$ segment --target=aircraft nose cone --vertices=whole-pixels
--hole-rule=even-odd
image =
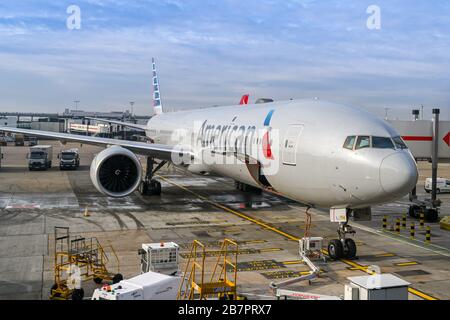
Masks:
[[[418,177],[418,173],[416,164],[413,158],[408,153],[395,153],[384,158],[380,167],[380,184],[385,193],[388,193],[397,196],[402,196],[410,192],[416,185]]]

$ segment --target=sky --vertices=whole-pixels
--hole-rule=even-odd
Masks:
[[[412,108],[424,107],[424,118],[431,118],[431,108],[440,108],[442,117],[450,119],[450,0],[372,0],[368,1],[306,0],[111,0],[3,0],[0,4],[0,111],[63,112],[65,108],[75,108],[74,100],[79,100],[79,110],[104,111],[129,109],[129,101],[135,101],[134,113],[151,115],[151,57],[156,58],[164,108],[169,111],[218,105],[235,105],[243,94],[250,93],[251,101],[263,97],[281,100],[317,97],[321,99],[364,108],[384,117],[387,108],[389,118],[410,119]],[[73,4],[80,10],[74,21]],[[374,6],[379,9],[379,16],[369,9]],[[79,22],[79,28],[73,28],[73,21]]]

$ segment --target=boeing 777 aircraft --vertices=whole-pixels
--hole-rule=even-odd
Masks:
[[[318,100],[296,100],[209,108],[169,113],[164,114],[155,64],[153,59],[154,115],[146,125],[122,124],[144,130],[148,139],[148,143],[12,128],[0,127],[0,131],[25,134],[46,138],[104,146],[104,150],[97,155],[91,165],[90,175],[93,183],[99,192],[112,197],[123,197],[131,194],[140,187],[143,192],[160,192],[161,185],[151,177],[164,163],[170,162],[177,166],[198,174],[213,173],[233,178],[239,186],[247,185],[271,191],[313,207],[329,207],[332,222],[339,222],[339,239],[329,241],[329,255],[336,260],[342,257],[353,258],[356,254],[356,247],[352,238],[346,238],[346,234],[354,232],[348,224],[348,219],[351,212],[400,198],[413,189],[417,182],[418,172],[414,158],[396,130],[386,122],[365,111],[355,108]],[[145,174],[136,154],[147,156],[149,165]],[[153,170],[153,160],[161,160],[160,164]]]

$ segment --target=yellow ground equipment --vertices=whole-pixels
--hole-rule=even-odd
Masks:
[[[123,278],[119,272],[120,267],[118,258],[112,246],[103,247],[95,237],[87,238],[80,236],[71,237],[68,227],[55,227],[54,270],[54,278],[55,282],[50,291],[50,299],[65,300],[71,298],[74,300],[83,300],[84,292],[81,286],[82,281],[94,280],[98,284],[105,280],[114,283],[120,282]],[[110,259],[109,256],[115,257],[117,264],[117,273],[110,273],[107,266]],[[109,257],[106,250],[106,248],[108,248]]]
[[[223,242],[220,250],[209,281],[205,280],[205,262],[207,255],[205,245],[196,240],[193,243],[180,286],[177,298],[179,300],[192,300],[196,299],[205,300],[209,298],[227,299],[232,300],[236,299],[237,275],[237,266],[238,244],[232,240],[226,239]]]
[[[450,216],[446,216],[440,220],[440,228],[445,230],[450,231]]]

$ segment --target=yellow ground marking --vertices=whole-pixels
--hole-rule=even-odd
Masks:
[[[382,253],[384,254],[378,254],[374,256],[376,257],[392,257],[396,255],[392,253]]]
[[[286,265],[299,264],[303,264],[303,261],[301,260],[294,260],[290,261],[286,261],[280,262]]]
[[[268,241],[265,240],[251,240],[247,241],[243,241],[239,243],[241,244],[251,244],[264,243]]]
[[[422,298],[422,299],[429,300],[440,300],[432,296],[426,294],[416,289],[410,287],[408,290],[411,293]]]
[[[417,265],[420,263],[416,262],[413,261],[411,262],[397,263],[394,265],[399,266],[406,266]]]
[[[263,253],[264,252],[272,252],[277,251],[281,251],[284,249],[278,248],[268,248],[264,249],[259,249],[259,251]]]

